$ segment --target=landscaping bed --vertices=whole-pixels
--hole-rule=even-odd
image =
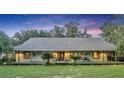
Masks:
[[[61,63],[57,62],[59,63],[52,62],[48,65],[123,65],[124,63],[124,62],[76,62],[78,63],[70,62],[65,62]],[[4,65],[44,65],[44,63],[40,63],[39,61],[39,63],[35,62],[31,62],[19,63],[12,62],[8,62]]]

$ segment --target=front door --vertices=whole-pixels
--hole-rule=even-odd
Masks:
[[[64,52],[59,52],[59,61],[64,61]]]

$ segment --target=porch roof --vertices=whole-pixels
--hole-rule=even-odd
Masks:
[[[14,50],[17,51],[95,51],[93,50],[98,51],[96,50],[100,51],[99,50],[105,51],[103,50],[108,51],[114,51],[116,49],[114,45],[107,42],[104,39],[100,38],[31,38],[22,44],[14,47]]]

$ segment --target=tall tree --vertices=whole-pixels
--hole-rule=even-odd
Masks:
[[[115,44],[118,51],[118,56],[123,56],[124,54],[124,26],[122,25],[117,25],[109,24],[105,24],[102,28],[103,33],[101,34],[105,39],[107,41],[111,43]]]
[[[84,28],[83,34],[82,32],[83,37],[88,38],[92,36],[86,32],[88,31],[87,28]]]
[[[117,40],[118,32],[117,34],[118,29],[116,28],[119,28],[115,25],[108,23],[110,24],[106,24],[101,27],[103,33],[101,34],[105,39],[107,41],[111,43],[117,44]]]
[[[78,37],[78,31],[79,33],[78,25],[80,24],[76,23],[78,22],[72,21],[70,22],[66,24],[65,23],[66,32],[66,36],[69,37]]]
[[[2,53],[6,53],[10,51],[11,51],[12,48],[9,37],[4,33],[5,32],[0,31],[0,56]]]
[[[77,22],[73,21],[70,22],[66,24],[65,25],[66,33],[66,37],[75,37],[86,38],[91,37],[91,35],[87,33],[87,28],[85,28],[85,30],[83,32],[79,30],[79,26],[78,28],[79,24]]]
[[[52,31],[52,36],[55,37],[65,37],[65,32],[64,28],[58,26],[54,26],[54,29]]]
[[[15,33],[14,37],[13,35],[13,40],[12,40],[14,45],[16,45],[21,44],[27,40],[32,37],[51,37],[51,34],[49,32],[42,30],[26,30],[19,32]]]

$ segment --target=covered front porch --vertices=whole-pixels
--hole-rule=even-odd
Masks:
[[[52,63],[62,63],[73,62],[73,58],[72,60],[71,57],[73,55],[78,55],[80,56],[80,60],[79,58],[78,62],[111,62],[116,61],[116,52],[114,51],[53,51],[51,52],[53,56],[53,58],[49,61]],[[16,51],[15,54],[16,61],[14,62],[19,63],[45,63],[45,60],[42,59],[42,51]]]

